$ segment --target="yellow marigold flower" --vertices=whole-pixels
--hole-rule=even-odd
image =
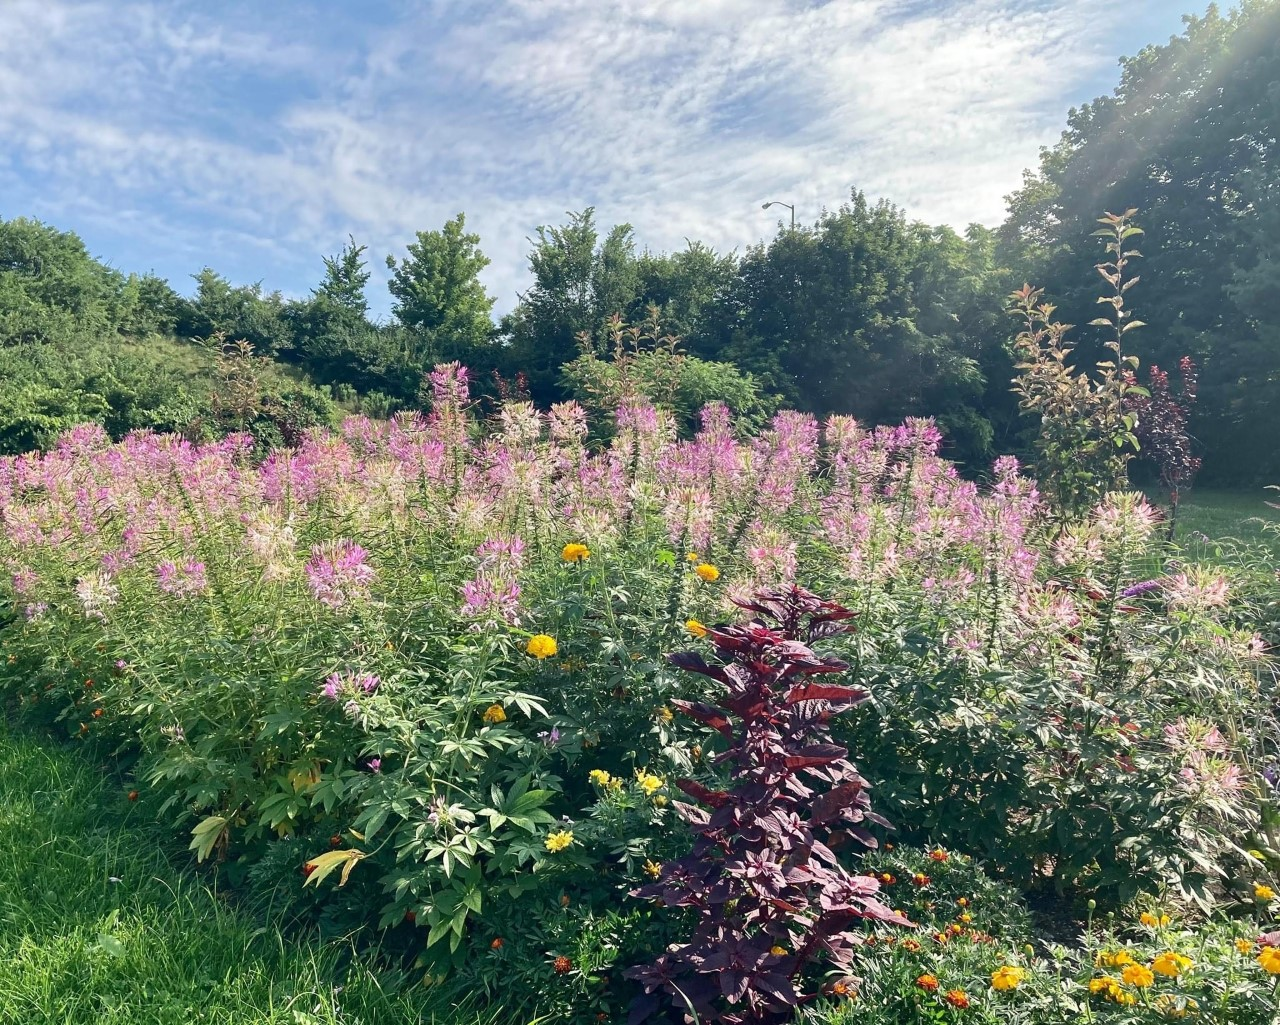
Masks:
[[[558,649],[556,640],[551,635],[539,634],[530,638],[526,647],[527,653],[541,660],[555,655]]]
[[[1254,945],[1252,941],[1243,938],[1239,938],[1234,941],[1235,947],[1239,953],[1247,955],[1252,953]]]
[[[612,776],[606,771],[598,768],[589,771],[589,779],[594,783],[602,787],[606,787],[610,784]]]
[[[566,562],[571,562],[575,563],[583,561],[590,557],[591,553],[588,547],[579,543],[571,543],[565,545],[562,551],[562,560]]]
[[[1139,917],[1140,924],[1149,927],[1154,927],[1158,926],[1159,920],[1157,916],[1149,912],[1142,912]]]
[[[1089,990],[1091,994],[1106,993],[1119,985],[1118,981],[1112,977],[1108,976],[1100,976],[1091,980],[1089,984]]]
[[[779,945],[774,945],[770,950],[770,954],[777,956],[784,956],[787,954],[787,950],[783,947]]]
[[[699,563],[694,568],[695,574],[702,580],[709,583],[718,580],[720,576],[720,572],[717,567],[709,563]]]
[[[1154,983],[1154,974],[1148,967],[1135,963],[1125,965],[1122,974],[1122,978],[1125,983],[1136,988],[1146,988]]]
[[[1151,968],[1155,973],[1169,977],[1175,977],[1193,966],[1193,961],[1189,958],[1175,952],[1165,951],[1154,958]]]
[[[667,805],[668,801],[667,797],[661,794],[654,795],[653,802],[656,807],[663,807]]]
[[[643,868],[646,874],[653,878],[657,878],[661,873],[661,864],[646,858]]]
[[[656,711],[657,718],[664,722],[673,722],[674,716],[669,707],[663,706]]]
[[[1256,899],[1262,901],[1272,901],[1275,897],[1275,891],[1269,886],[1262,884],[1256,884],[1254,888],[1254,894]]]
[[[565,830],[561,830],[549,834],[545,840],[544,845],[549,852],[555,853],[564,850],[573,844],[574,840],[572,831]]]
[[[699,555],[695,552],[688,552],[685,557],[687,562],[693,563],[697,563],[701,561]]]
[[[505,722],[507,717],[502,706],[495,703],[488,707],[483,714],[483,721],[486,723],[495,724]]]
[[[1133,958],[1127,951],[1123,950],[1113,952],[1105,951],[1100,952],[1095,959],[1095,964],[1099,966],[1115,966],[1119,967],[1133,963]]]
[[[706,636],[708,631],[705,625],[695,619],[688,619],[685,624],[686,630],[695,637],[701,638]]]
[[[1259,954],[1256,959],[1257,963],[1268,973],[1274,975],[1280,974],[1280,948],[1272,947],[1266,947]]]
[[[638,783],[646,794],[653,794],[665,785],[665,781],[660,777],[652,774],[642,769],[637,769],[635,774]]]
[[[1021,967],[1005,965],[993,972],[991,978],[991,986],[998,991],[1010,991],[1016,989],[1025,978],[1025,972]]]
[[[968,924],[972,922],[972,915],[966,912],[958,916],[958,920],[964,924]]]

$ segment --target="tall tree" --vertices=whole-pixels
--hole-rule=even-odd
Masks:
[[[414,338],[415,354],[421,361],[439,359],[469,359],[472,353],[486,349],[493,337],[492,309],[494,302],[477,276],[491,262],[479,249],[479,235],[465,232],[465,216],[461,212],[438,231],[419,231],[407,248],[409,255],[399,261],[388,255],[387,268],[393,272],[389,284],[395,316]]]
[[[1276,201],[1275,191],[1257,187],[1257,174],[1276,167],[1280,104],[1280,4],[1277,0],[1246,0],[1225,16],[1214,6],[1202,18],[1186,17],[1184,34],[1122,61],[1121,81],[1115,92],[1072,111],[1060,143],[1043,153],[1040,166],[1010,198],[1010,216],[1000,232],[1009,259],[1060,299],[1062,319],[1082,325],[1093,319],[1094,279],[1089,269],[1096,220],[1103,212],[1137,208],[1145,230],[1143,280],[1131,299],[1150,328],[1134,344],[1143,362],[1171,366],[1186,353],[1203,365],[1199,406],[1193,426],[1206,446],[1205,475],[1240,473],[1247,463],[1266,477],[1280,473],[1280,459],[1252,444],[1260,436],[1251,423],[1274,409],[1273,396],[1260,386],[1280,373],[1280,351],[1259,333],[1265,329],[1249,309],[1240,281],[1258,266],[1265,221]],[[1080,329],[1081,356],[1088,361],[1089,329]]]

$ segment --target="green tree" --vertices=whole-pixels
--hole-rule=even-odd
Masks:
[[[510,345],[512,364],[527,375],[531,394],[537,402],[548,403],[565,397],[560,375],[561,367],[577,356],[579,334],[600,335],[614,314],[630,320],[640,295],[640,279],[632,228],[627,223],[613,227],[601,241],[594,219],[594,207],[580,213],[570,213],[568,223],[558,227],[539,226],[528,262],[535,282],[501,325]]]
[[[477,276],[491,262],[479,249],[480,236],[465,232],[465,217],[461,212],[438,231],[419,231],[407,248],[409,255],[398,262],[388,255],[387,266],[392,272],[389,288],[394,300],[392,309],[398,321],[412,336],[410,360],[415,366],[453,359],[469,362],[489,348],[493,335],[492,308],[494,303]]]
[[[1066,132],[1009,200],[1010,214],[1000,233],[1007,260],[1031,280],[1043,281],[1059,300],[1064,319],[1084,325],[1092,318],[1092,283],[1086,269],[1096,213],[1137,208],[1151,241],[1145,249],[1143,308],[1152,327],[1133,346],[1142,361],[1171,367],[1182,354],[1192,355],[1202,367],[1200,399],[1193,428],[1206,446],[1205,476],[1275,476],[1280,466],[1274,447],[1261,448],[1257,421],[1275,415],[1273,380],[1280,369],[1280,351],[1249,297],[1258,295],[1251,276],[1259,267],[1263,292],[1268,288],[1267,261],[1259,254],[1270,235],[1266,227],[1277,197],[1260,179],[1276,167],[1280,106],[1280,1],[1245,0],[1227,15],[1211,5],[1204,17],[1186,17],[1183,35],[1124,60],[1116,91],[1070,112]],[[1086,358],[1101,351],[1102,333],[1081,331],[1079,352]]]

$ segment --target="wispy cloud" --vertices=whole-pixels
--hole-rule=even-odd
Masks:
[[[0,14],[0,216],[31,213],[84,232],[93,247],[125,267],[142,260],[177,278],[196,269],[191,257],[234,275],[301,293],[317,275],[320,257],[350,232],[380,255],[464,209],[494,261],[486,280],[506,309],[525,280],[526,235],[569,210],[595,204],[603,222],[631,221],[642,243],[659,250],[696,237],[722,248],[742,247],[772,229],[764,199],[793,201],[802,220],[845,200],[852,185],[892,199],[923,220],[956,224],[1000,219],[1003,196],[1059,129],[1065,107],[1110,84],[1118,48],[1133,50],[1146,39],[1125,39],[1122,18],[1168,34],[1178,28],[1165,0],[1135,0],[1123,15],[1106,0],[443,0],[427,5],[310,3],[208,5],[195,3],[6,0]]]

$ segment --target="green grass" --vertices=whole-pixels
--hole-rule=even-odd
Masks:
[[[1265,545],[1280,554],[1280,533],[1270,532],[1265,529],[1265,523],[1280,527],[1280,509],[1272,508],[1265,503],[1269,501],[1280,504],[1280,492],[1260,488],[1253,491],[1231,491],[1215,490],[1193,491],[1182,501],[1179,513],[1178,534],[1180,539],[1185,539],[1196,532],[1214,540],[1233,538],[1246,542]]]
[[[398,973],[376,973],[346,945],[281,932],[216,895],[193,872],[179,870],[162,851],[162,833],[79,752],[20,732],[0,721],[0,1025],[343,1025],[402,1025],[431,1022],[449,1025],[497,1020],[495,1016],[452,1010],[437,997],[434,1015],[429,991],[409,987]]]

